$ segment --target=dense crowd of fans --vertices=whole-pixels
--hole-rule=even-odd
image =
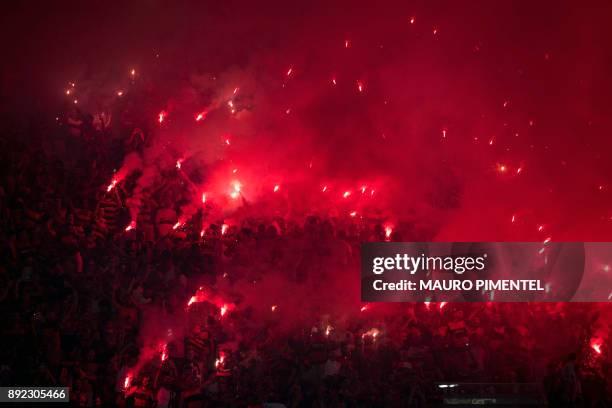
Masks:
[[[442,395],[470,394],[464,383],[480,383],[479,395],[513,395],[546,400],[553,406],[610,406],[612,389],[609,343],[594,351],[589,342],[595,330],[601,330],[599,316],[603,304],[457,304],[425,303],[396,306],[368,305],[341,316],[328,316],[315,305],[304,305],[312,319],[286,323],[290,316],[280,313],[283,305],[271,305],[267,319],[243,303],[239,292],[219,294],[219,281],[231,289],[243,282],[263,279],[267,273],[281,274],[287,281],[312,288],[312,278],[334,273],[334,268],[356,267],[360,242],[386,240],[381,222],[312,216],[302,219],[259,219],[252,215],[235,220],[225,231],[224,220],[207,220],[203,209],[182,227],[174,229],[183,200],[181,178],[169,171],[162,185],[144,192],[135,229],[125,232],[132,219],[126,204],[133,186],[128,179],[109,192],[105,186],[127,152],[140,150],[148,143],[143,131],[107,130],[108,119],[87,117],[74,109],[48,137],[20,142],[16,135],[6,135],[1,145],[0,210],[0,308],[2,315],[0,362],[0,385],[39,385],[68,386],[74,406],[254,406],[323,407],[391,406],[424,407],[441,402]],[[161,347],[145,328],[155,316],[181,323],[172,333],[156,333],[165,339]],[[420,239],[413,231],[399,229],[393,239]],[[231,310],[222,312],[217,297],[225,295]],[[202,294],[202,300],[186,306],[193,294]]]

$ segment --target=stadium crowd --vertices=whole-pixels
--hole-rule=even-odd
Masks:
[[[357,267],[360,242],[386,240],[381,220],[357,220],[311,215],[299,219],[243,217],[225,228],[223,220],[210,220],[201,236],[205,209],[179,228],[174,228],[183,200],[181,178],[169,171],[163,184],[144,193],[135,229],[126,231],[132,217],[126,205],[132,185],[129,180],[107,192],[108,180],[127,152],[143,149],[147,144],[146,131],[109,130],[105,117],[91,118],[75,109],[59,120],[57,129],[36,130],[41,138],[23,138],[24,128],[3,136],[0,151],[0,283],[0,308],[2,315],[0,362],[0,385],[68,386],[73,406],[197,407],[265,406],[308,407],[425,407],[441,403],[443,395],[461,395],[464,383],[482,383],[481,395],[538,395],[552,406],[605,407],[612,403],[612,377],[609,339],[596,351],[589,344],[606,304],[460,304],[422,303],[388,307],[367,305],[341,317],[312,312],[308,321],[287,322],[291,315],[281,314],[283,305],[271,305],[268,318],[244,304],[238,289],[219,295],[221,280],[224,288],[239,288],[242,282],[258,282],[268,273],[280,274],[289,282],[312,289],[313,278],[335,273],[333,269]],[[153,316],[184,323],[157,349],[146,327]],[[394,230],[393,240],[424,239],[408,226]],[[223,312],[215,296],[230,298],[232,307]],[[186,304],[194,293],[206,294],[194,304]],[[317,305],[302,305],[306,309],[317,310]]]

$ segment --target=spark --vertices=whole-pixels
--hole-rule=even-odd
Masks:
[[[235,87],[237,88],[234,88],[233,93],[233,95],[236,95],[239,90],[239,87]]]
[[[343,198],[345,198],[345,199],[349,197],[351,194],[351,192],[347,190],[347,192],[346,190],[343,194]]]
[[[375,194],[375,190],[373,188],[370,192],[370,196],[373,196]]]
[[[226,224],[222,224],[221,233],[223,235],[225,235],[227,231],[228,227],[228,225]]]
[[[74,104],[78,104],[78,99],[74,99],[73,102]]]
[[[447,130],[445,128],[444,130],[443,128],[442,133],[443,138],[446,138],[447,134]]]
[[[176,168],[180,170],[182,165],[183,159],[178,159],[176,162]]]
[[[414,24],[415,20],[415,17],[414,16],[410,18],[410,24]]]
[[[225,139],[225,144],[229,146],[230,144],[230,139],[228,138]]]
[[[271,307],[271,311],[274,312],[276,311],[278,306],[276,305],[272,305]]]
[[[423,302],[427,310],[429,310],[431,305],[431,302],[430,301],[426,301],[424,302]]]
[[[539,225],[538,228],[538,232],[542,232],[544,228],[544,225]]]
[[[236,174],[238,171],[237,167],[236,169],[235,167],[232,171],[233,174]]]
[[[162,352],[160,357],[161,361],[162,362],[163,362],[168,358],[167,349],[167,344],[163,344],[162,348]]]
[[[202,193],[201,199],[203,204],[206,203],[206,193]]]
[[[183,223],[180,220],[176,222],[173,226],[173,230],[177,230],[178,228],[182,226]]]
[[[591,344],[591,348],[598,354],[602,354],[602,348],[601,350],[602,344],[596,341],[597,340],[592,340]]]
[[[369,307],[367,304],[365,305],[360,308],[360,312],[363,312],[369,309]]]
[[[506,165],[502,164],[498,164],[497,168],[500,173],[505,173],[507,169]]]
[[[385,232],[385,236],[388,240],[390,238],[393,232],[393,227],[389,225],[388,225],[384,227]]]
[[[135,76],[136,72],[135,69],[132,69],[130,72],[131,76]]]
[[[550,236],[546,238],[543,242],[545,244],[549,243],[550,242],[552,238]]]
[[[279,185],[275,185],[273,190],[274,192],[278,192],[280,188],[280,187]]]
[[[489,141],[489,145],[493,145],[494,141],[494,140],[492,137]]]
[[[215,368],[218,368],[224,364],[224,362],[225,356],[223,352],[220,352],[219,356],[220,357],[215,360]]]
[[[516,171],[516,174],[519,175],[522,171],[522,167],[518,167]]]
[[[364,338],[367,336],[371,336],[375,341],[376,337],[380,334],[380,332],[377,328],[373,328],[367,331],[368,332],[363,333],[362,337]]]
[[[286,75],[286,76],[290,76],[292,74],[293,70],[293,69],[294,68],[290,67],[287,72]]]
[[[441,310],[446,306],[448,302],[440,302],[439,307],[440,311]]]
[[[356,211],[352,211],[349,215],[352,217],[354,217],[358,214],[357,213]]]
[[[364,194],[367,189],[367,185],[366,187],[365,185],[361,187],[361,193]]]
[[[119,90],[119,92],[118,90],[116,94],[118,94],[116,95],[120,97],[123,96],[123,91]]]
[[[67,89],[65,93],[67,94],[65,95],[70,95],[71,94],[71,90],[69,89],[68,90]]]
[[[434,27],[433,32],[434,35],[438,34],[437,33],[437,28]]]
[[[364,88],[364,85],[362,81],[357,81],[357,88],[360,93],[363,92]]]
[[[203,111],[199,113],[195,116],[195,121],[197,122],[201,121],[205,119],[208,112],[207,111]]]
[[[205,234],[205,229],[201,229],[200,234],[201,239]]]
[[[328,188],[327,184],[326,186],[325,184],[322,188],[322,192],[326,192]]]
[[[513,224],[516,220],[516,216],[514,215],[512,215],[511,221]]]
[[[136,221],[132,220],[129,225],[125,228],[126,233],[127,232],[136,228]]]
[[[332,78],[332,81],[333,85],[337,85],[337,83],[336,78]]]
[[[117,179],[113,179],[110,184],[109,184],[107,188],[107,192],[109,192],[117,185],[118,181]]]
[[[158,115],[158,121],[161,125],[165,119],[168,113],[162,110]]]
[[[347,50],[350,46],[350,42],[349,40],[345,40],[345,44],[344,42],[345,48],[347,48]]]
[[[225,303],[220,309],[220,314],[222,317],[226,314],[228,310],[228,307]]]
[[[124,380],[124,390],[127,390],[130,386],[132,378],[131,374],[127,374]]]
[[[333,327],[329,325],[327,325],[325,332],[325,336],[329,336],[329,335],[333,329]]]
[[[187,304],[187,307],[191,306],[193,303],[197,303],[202,302],[206,300],[206,296],[204,292],[204,288],[203,287],[199,287],[199,288],[193,296],[191,296]]]

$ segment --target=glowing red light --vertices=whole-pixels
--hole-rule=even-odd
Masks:
[[[215,368],[217,368],[222,367],[224,362],[225,356],[223,352],[220,352],[218,357],[215,362]]]
[[[126,233],[127,232],[136,228],[136,221],[132,220],[129,225],[125,228]]]
[[[594,340],[591,343],[591,348],[598,354],[602,354],[602,348],[601,350],[602,344]]]
[[[196,123],[197,122],[201,121],[205,119],[207,114],[207,111],[203,111],[199,113],[195,116]]]
[[[163,363],[168,357],[167,352],[167,344],[163,344],[162,349],[162,351],[160,357],[160,358]]]
[[[107,188],[107,192],[109,192],[117,185],[118,181],[117,179],[113,179],[110,184],[109,184]]]
[[[127,390],[130,386],[132,378],[131,374],[129,374],[125,377],[123,387],[124,385],[124,390]]]

